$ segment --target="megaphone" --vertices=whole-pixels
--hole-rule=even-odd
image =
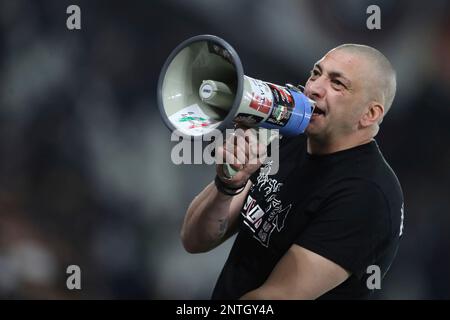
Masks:
[[[176,47],[170,54],[163,67],[158,80],[157,98],[159,110],[164,122],[169,129],[195,139],[210,135],[214,131],[229,128],[235,123],[248,127],[271,129],[278,129],[280,135],[293,136],[303,133],[308,125],[314,109],[314,102],[304,95],[300,89],[291,85],[282,86],[245,76],[240,58],[231,45],[221,38],[211,35],[199,35],[186,40]]]

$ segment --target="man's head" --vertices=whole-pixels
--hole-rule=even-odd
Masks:
[[[323,142],[336,141],[340,139],[347,139],[352,137],[371,138],[377,134],[381,121],[390,108],[394,98],[396,89],[396,77],[395,72],[387,58],[380,52],[372,47],[354,44],[344,44],[330,51],[320,60],[316,63],[305,86],[305,94],[317,102],[317,112],[322,113],[313,115],[306,132],[309,137]]]

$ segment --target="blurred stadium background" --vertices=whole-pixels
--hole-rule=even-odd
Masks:
[[[170,134],[160,119],[156,104],[156,85],[160,70],[171,50],[183,40],[198,34],[215,34],[227,40],[239,53],[247,75],[277,83],[304,83],[314,62],[332,47],[342,43],[355,42],[375,46],[390,58],[398,73],[398,95],[378,137],[379,145],[402,183],[406,210],[404,235],[398,255],[382,285],[383,291],[374,298],[391,299],[441,299],[450,297],[450,25],[450,7],[447,1],[390,1],[234,0],[64,1],[0,0],[0,297],[34,299],[101,299],[124,298],[165,299],[208,299],[231,245],[231,241],[210,253],[192,256],[184,251],[179,239],[179,232],[184,213],[191,199],[214,177],[214,167],[204,165],[175,166],[170,160]],[[82,291],[69,291],[66,287],[66,267],[71,264],[80,265],[82,273]],[[69,31],[66,27],[66,7],[75,3],[81,7],[82,31]],[[381,30],[368,31],[366,9],[371,3],[381,7]]]

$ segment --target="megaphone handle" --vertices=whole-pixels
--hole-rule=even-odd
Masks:
[[[229,179],[232,179],[238,172],[239,171],[235,169],[230,165],[226,163],[224,163],[223,168],[223,172],[225,176]]]
[[[267,147],[275,138],[280,137],[281,137],[277,130],[276,132],[272,130],[260,128],[256,128],[256,129],[260,134],[260,130],[268,131],[269,136],[265,141],[264,139],[264,143]],[[223,168],[223,172],[225,176],[229,179],[231,179],[240,171],[235,169],[229,164],[225,163],[224,163]]]

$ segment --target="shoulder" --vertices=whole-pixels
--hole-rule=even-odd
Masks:
[[[375,140],[370,146],[370,148],[367,148],[362,152],[349,164],[346,176],[347,179],[339,181],[338,187],[361,189],[359,193],[368,192],[382,196],[390,207],[397,207],[399,203],[403,203],[403,191],[399,180],[396,174],[385,158]]]
[[[358,173],[360,174],[358,176],[371,182],[376,185],[385,198],[392,210],[399,212],[404,200],[402,186],[394,170],[388,162],[376,143],[376,149],[372,157],[372,161],[367,161],[370,167],[366,167],[365,174]]]

